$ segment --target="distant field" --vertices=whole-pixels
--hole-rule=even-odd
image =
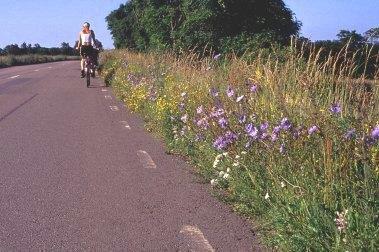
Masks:
[[[12,55],[8,56],[0,56],[0,68],[4,68],[6,67],[24,65],[35,64],[51,62],[69,60],[80,60],[79,56],[72,56],[58,55],[54,56],[48,55],[40,55],[33,54],[29,55],[25,55],[17,56]]]

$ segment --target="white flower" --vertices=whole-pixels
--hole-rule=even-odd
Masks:
[[[246,151],[242,151],[241,153],[242,155],[246,155],[248,153]]]
[[[285,187],[285,183],[282,181],[281,183],[281,187],[284,188]]]
[[[228,179],[229,176],[231,176],[227,173],[225,173],[223,177],[224,179]]]
[[[235,167],[238,167],[239,166],[239,162],[237,161],[233,163],[234,168]]]
[[[211,183],[212,186],[215,186],[217,184],[218,180],[216,179],[212,179],[210,183]]]
[[[216,168],[219,162],[218,158],[217,160],[216,158],[213,164],[213,168]]]
[[[188,115],[186,114],[182,116],[181,119],[183,123],[186,123],[188,120]]]
[[[267,192],[264,198],[266,199],[266,200],[270,198],[269,194],[267,193],[269,192]]]
[[[220,178],[224,176],[225,172],[224,171],[220,171],[219,174],[219,176]]]
[[[242,96],[237,97],[236,101],[237,103],[241,101],[244,97],[244,95],[240,95]]]
[[[188,94],[186,92],[182,92],[181,95],[181,97],[184,97]]]
[[[240,157],[241,156],[237,155],[236,154],[235,159],[239,159]]]
[[[222,155],[226,157],[228,154],[228,152],[224,152]]]
[[[230,173],[231,169],[229,168],[227,168],[227,173]]]

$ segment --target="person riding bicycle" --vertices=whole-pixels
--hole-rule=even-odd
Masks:
[[[87,21],[83,24],[83,28],[82,30],[79,34],[79,40],[77,49],[80,49],[80,54],[82,58],[81,63],[81,78],[85,78],[84,67],[85,63],[84,56],[87,55],[91,57],[93,60],[94,54],[94,47],[96,39],[95,40],[95,35],[94,31],[90,29],[90,25]]]

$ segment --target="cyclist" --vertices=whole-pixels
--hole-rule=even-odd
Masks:
[[[80,49],[80,54],[82,58],[81,63],[81,78],[85,78],[84,67],[85,62],[84,58],[85,53],[86,54],[93,58],[94,51],[93,44],[94,46],[96,40],[94,31],[90,29],[90,24],[86,21],[83,25],[82,31],[79,34],[79,40],[77,49]]]

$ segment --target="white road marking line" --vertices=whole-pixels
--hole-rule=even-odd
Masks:
[[[118,106],[109,106],[112,112],[113,111],[119,111],[119,110]]]
[[[107,92],[109,90],[102,88],[104,89],[101,89],[102,92]]]
[[[46,68],[51,69],[54,68],[50,66]]]
[[[8,79],[12,79],[17,78],[21,75],[17,75],[13,76],[8,78]]]
[[[105,97],[104,95],[105,99],[111,100],[112,99],[111,95],[105,95]]]
[[[206,251],[213,252],[215,251],[200,229],[194,226],[188,225],[184,225],[180,231],[180,234],[183,234],[190,243],[189,245],[188,243],[188,251]]]
[[[36,72],[40,71],[40,69],[35,69],[37,70],[33,70]]]
[[[130,125],[126,122],[128,121],[122,121],[120,122],[125,128],[130,129],[131,129]]]
[[[138,156],[143,167],[147,169],[156,169],[156,165],[151,157],[146,151],[140,150],[137,152],[137,156]]]

